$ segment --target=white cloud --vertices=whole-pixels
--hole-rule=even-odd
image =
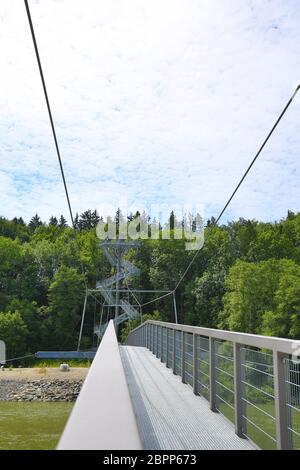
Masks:
[[[103,213],[105,204],[124,196],[143,205],[161,201],[175,203],[195,201],[207,205],[206,215],[217,215],[292,92],[292,85],[300,81],[299,33],[300,5],[298,1],[184,0],[147,1],[143,0],[87,0],[84,4],[78,0],[30,0],[31,11],[38,41],[74,212],[96,207]],[[67,211],[59,170],[23,2],[12,0],[0,3],[0,67],[1,73],[0,106],[1,170],[6,173],[1,188],[2,197],[0,213],[9,217],[22,216],[28,219],[36,211],[44,218]],[[299,130],[300,106],[298,101],[289,111],[224,217],[254,217],[268,220],[282,217],[288,209],[299,210]]]

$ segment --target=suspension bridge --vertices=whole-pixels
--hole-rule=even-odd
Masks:
[[[225,449],[246,450],[262,448],[273,449],[300,449],[300,361],[294,358],[295,347],[300,347],[300,341],[294,342],[290,340],[154,321],[147,321],[131,332],[123,345],[118,344],[112,320],[107,328],[85,382],[58,445],[58,449],[137,449],[168,450]]]
[[[283,339],[169,323],[149,321],[142,324],[130,333],[124,346],[118,344],[116,332],[118,326],[126,320],[139,317],[139,310],[120,295],[122,291],[134,293],[128,286],[120,286],[122,281],[127,282],[129,277],[138,275],[139,271],[134,265],[122,258],[129,246],[122,242],[107,240],[102,245],[105,255],[115,270],[114,275],[97,283],[96,288],[108,306],[115,309],[114,318],[95,327],[94,332],[101,341],[89,372],[61,438],[58,449],[252,449],[260,448],[300,449],[300,342]],[[74,233],[76,229],[46,85],[28,1],[24,0],[56,151]],[[214,222],[218,223],[283,117],[300,89],[298,85]],[[87,286],[77,352],[64,352],[65,357],[80,356],[80,344],[89,290]],[[174,295],[198,255],[197,250],[174,289],[159,296]],[[134,242],[130,248],[137,248]]]

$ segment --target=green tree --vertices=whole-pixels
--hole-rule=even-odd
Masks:
[[[249,250],[249,258],[255,261],[260,261],[272,258],[274,259],[289,258],[294,258],[295,252],[295,246],[293,240],[284,232],[282,224],[259,224],[257,231],[257,236],[255,242],[252,243]]]
[[[0,309],[4,310],[9,302],[15,298],[22,300],[34,300],[37,294],[37,270],[33,258],[29,252],[28,253],[27,245],[22,245],[16,240],[11,240],[10,238],[0,237]]]
[[[68,225],[66,220],[62,214],[59,219],[58,226],[60,226],[58,227],[62,229],[67,228]]]
[[[97,210],[96,210],[92,212],[91,210],[86,210],[88,211],[83,212],[77,222],[78,223],[78,227],[82,230],[88,230],[96,227],[96,226],[100,220],[100,218],[98,215]]]
[[[49,311],[50,311],[53,323],[55,335],[55,339],[53,347],[72,347],[76,344],[75,329],[78,324],[84,299],[85,288],[84,283],[84,278],[82,274],[78,273],[76,269],[63,266],[55,274],[49,289]]]
[[[0,236],[8,237],[14,240],[16,239],[22,242],[28,241],[30,237],[30,231],[24,222],[22,218],[15,218],[12,220],[8,220],[3,217],[0,217]]]
[[[52,216],[51,216],[49,220],[49,225],[58,226],[58,221],[56,217]]]
[[[253,333],[261,333],[264,314],[268,311],[276,311],[278,300],[276,294],[280,284],[281,279],[288,275],[298,275],[299,267],[294,261],[285,259],[279,260],[270,259],[256,264],[239,260],[231,267],[225,284],[226,288],[226,292],[223,298],[224,305],[224,309],[219,316],[219,326],[223,328],[228,328],[232,330]]]
[[[0,313],[0,339],[5,342],[6,348],[7,358],[13,358],[21,356],[26,353],[26,340],[28,333],[26,325],[21,316],[20,312],[17,311],[13,312]]]
[[[202,274],[204,275],[194,281],[187,293],[192,298],[186,318],[187,323],[189,324],[206,327],[217,327],[218,323],[218,316],[223,307],[222,300],[225,290],[225,283],[226,273],[224,269],[218,269],[218,267],[210,268]]]
[[[13,312],[18,311],[22,319],[28,330],[28,334],[26,338],[26,351],[36,351],[40,349],[42,344],[42,339],[41,335],[42,327],[42,320],[37,303],[34,301],[31,302],[26,300],[13,299],[6,307],[6,312]]]
[[[263,334],[275,336],[300,339],[300,266],[294,266],[293,273],[284,272],[281,277],[275,295],[275,307],[273,311],[266,311],[263,316],[262,329]]]
[[[33,216],[29,223],[29,228],[33,231],[38,227],[42,225],[43,225],[43,223],[37,213],[35,216]]]
[[[257,234],[256,226],[257,228],[257,222],[252,220],[246,220],[241,218],[236,222],[229,224],[229,225],[233,238],[236,242],[236,245],[238,249],[238,254],[240,258],[249,259],[249,252],[250,248],[256,240]]]

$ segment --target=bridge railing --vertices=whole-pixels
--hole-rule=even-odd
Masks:
[[[209,402],[211,410],[220,412],[234,423],[236,433],[241,437],[248,437],[261,449],[300,449],[300,359],[300,341],[205,328],[154,321],[147,321],[132,331],[126,340],[126,344],[147,347],[175,374],[180,376],[183,382],[191,386],[195,394],[204,396]]]
[[[61,450],[141,450],[141,443],[121,358],[113,321],[110,321],[76,402],[64,430],[57,448]]]

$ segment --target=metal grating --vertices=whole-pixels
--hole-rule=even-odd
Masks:
[[[128,337],[127,344],[143,345],[142,329],[147,328],[151,334],[150,348],[183,382],[191,386],[195,395],[201,395],[209,401],[210,409],[221,413],[234,423],[237,435],[250,438],[261,449],[300,449],[300,361],[295,355],[294,351],[300,348],[300,342],[283,339],[183,325],[175,325],[150,321],[134,330]]]
[[[175,375],[143,347],[120,346],[120,350],[126,376],[139,431],[144,449],[177,450],[250,450],[254,448],[247,439],[241,439],[235,434],[234,429],[220,414],[211,412],[207,401],[202,397],[194,395],[192,389],[181,382],[180,377]]]

